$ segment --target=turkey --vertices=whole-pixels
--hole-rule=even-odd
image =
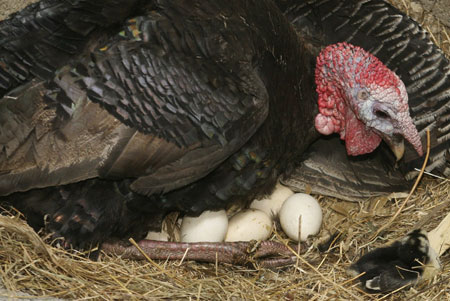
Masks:
[[[410,112],[424,144],[427,128],[431,133],[431,144],[430,159],[426,170],[446,177],[450,175],[449,155],[450,143],[449,121],[450,81],[448,77],[450,65],[440,49],[431,42],[429,34],[420,27],[417,23],[389,4],[380,0],[360,1],[338,1],[334,0],[314,1],[280,0],[276,3],[294,25],[300,36],[319,40],[325,45],[344,41],[360,46],[376,56],[400,77],[405,84],[409,98]],[[422,167],[423,160],[409,145],[405,145],[405,154],[403,159],[396,164],[384,145],[371,154],[357,157],[348,157],[340,139],[327,137],[316,141],[303,156],[300,166],[281,180],[295,190],[303,191],[307,185],[316,193],[333,196],[352,201],[365,199],[391,191],[409,191],[407,182],[417,174],[416,168]]]
[[[359,155],[375,151],[382,139],[392,148],[398,160],[403,156],[403,138],[420,157],[423,151],[419,135],[409,114],[406,89],[399,77],[364,49],[348,43],[330,43],[320,35],[310,36],[306,27],[297,32],[272,1],[91,1],[87,0],[67,1],[46,0],[30,6],[0,24],[0,86],[4,97],[0,103],[0,144],[0,189],[1,201],[13,205],[22,211],[36,230],[44,225],[42,216],[50,215],[49,226],[56,236],[64,236],[66,244],[81,247],[115,238],[142,238],[150,228],[159,227],[161,218],[169,211],[178,211],[195,216],[206,210],[225,208],[238,201],[244,203],[269,193],[279,177],[294,167],[308,147],[323,134],[339,133],[349,155]],[[417,25],[408,19],[400,19],[408,24]]]

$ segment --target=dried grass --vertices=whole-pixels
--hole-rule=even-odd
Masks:
[[[401,203],[399,199],[376,198],[367,202],[353,203],[318,196],[324,211],[324,224],[321,236],[338,231],[342,233],[342,238],[329,252],[319,253],[314,246],[303,245],[298,265],[278,270],[272,270],[254,267],[239,267],[222,264],[200,264],[192,262],[152,262],[125,260],[116,256],[102,255],[99,261],[94,262],[74,252],[69,252],[47,245],[18,217],[0,216],[0,274],[5,286],[11,293],[19,291],[38,296],[78,299],[160,299],[247,300],[284,299],[341,300],[376,299],[378,296],[370,296],[361,291],[357,282],[352,282],[346,272],[349,265],[364,252],[388,243],[401,237],[415,227],[421,226],[427,230],[433,229],[450,210],[449,202],[450,180],[436,180],[426,177],[404,209],[387,230],[375,241],[369,240],[373,233],[394,215]],[[444,268],[442,272],[434,278],[408,290],[387,297],[383,300],[394,300],[413,297],[419,300],[450,299],[450,284],[446,281],[450,276],[449,253],[441,258]],[[273,235],[273,240],[284,241],[283,235],[277,232]]]
[[[341,232],[341,238],[332,249],[324,253],[319,253],[314,246],[303,245],[298,264],[281,270],[272,270],[255,267],[239,267],[222,264],[200,264],[192,262],[155,262],[124,260],[119,257],[102,254],[100,260],[94,262],[75,252],[69,252],[49,246],[18,217],[0,216],[0,276],[8,292],[0,292],[0,297],[32,298],[17,292],[23,292],[35,296],[75,299],[116,300],[130,299],[135,300],[148,299],[233,300],[389,300],[450,300],[450,255],[448,251],[441,259],[444,268],[437,276],[410,289],[385,296],[371,296],[361,291],[357,282],[351,280],[346,271],[349,265],[364,252],[386,244],[401,237],[413,228],[422,227],[428,231],[434,228],[450,210],[450,181],[425,176],[406,206],[388,228],[374,242],[370,239],[377,229],[389,221],[402,203],[400,199],[376,198],[362,203],[351,203],[321,196],[318,197],[324,212],[324,223],[321,233],[322,238],[337,231]],[[427,16],[422,20],[433,33],[434,41],[450,54],[450,38],[444,28]],[[398,7],[408,12],[408,0],[398,0]],[[284,241],[283,234],[276,232],[271,239]]]

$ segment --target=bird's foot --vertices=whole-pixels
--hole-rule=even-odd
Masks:
[[[82,206],[74,204],[76,201],[67,204],[60,210],[53,215],[50,219],[48,226],[54,240],[54,242],[59,244],[66,249],[71,248],[78,248],[85,249],[89,247],[91,243],[93,243],[97,240],[94,238],[99,222],[99,216],[94,212],[90,212]],[[82,204],[84,200],[79,200]]]
[[[210,242],[184,243],[146,240],[142,240],[137,244],[139,249],[135,246],[125,246],[119,243],[103,243],[101,249],[106,253],[119,255],[123,258],[127,258],[141,260],[147,258],[164,260],[168,259],[175,260],[191,260],[205,262],[212,262],[227,263],[235,265],[247,265],[251,264],[269,268],[280,267],[296,263],[297,257],[292,249],[281,243],[270,241],[233,242],[217,243]]]
[[[84,182],[66,186],[60,195],[64,198],[63,207],[50,216],[47,226],[47,230],[52,233],[52,238],[55,243],[58,243],[65,248],[89,249],[110,236],[121,217],[124,200],[124,196],[117,192],[113,182],[102,181],[94,180],[96,181]]]

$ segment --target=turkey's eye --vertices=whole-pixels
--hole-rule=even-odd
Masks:
[[[357,96],[359,100],[367,100],[369,95],[368,94],[366,91],[362,90],[358,92]]]

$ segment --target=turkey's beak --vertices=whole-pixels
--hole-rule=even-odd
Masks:
[[[394,136],[392,139],[384,139],[386,143],[387,143],[394,154],[396,158],[396,161],[398,161],[403,157],[405,149],[403,137],[395,135]]]
[[[419,156],[423,155],[421,140],[418,132],[408,112],[403,112],[396,115],[399,126],[396,127],[397,131],[393,134],[382,134],[381,136],[384,141],[388,144],[395,156],[397,161],[398,161],[403,157],[405,150],[404,140],[407,140],[414,148]]]

